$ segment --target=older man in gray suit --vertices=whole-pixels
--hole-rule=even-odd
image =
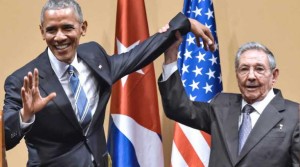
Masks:
[[[235,65],[236,76],[241,94],[225,93],[221,93],[214,97],[210,103],[193,102],[188,99],[176,68],[164,68],[176,70],[170,71],[164,70],[164,74],[160,78],[159,86],[162,98],[164,110],[166,114],[169,118],[193,128],[199,129],[211,134],[212,138],[209,167],[299,167],[300,156],[299,117],[299,104],[283,98],[281,91],[272,87],[279,76],[279,71],[276,67],[275,59],[271,51],[264,46],[256,42],[251,42],[243,45],[236,54]],[[165,53],[165,66],[176,66],[176,63],[172,63],[177,59],[177,45],[175,45]]]

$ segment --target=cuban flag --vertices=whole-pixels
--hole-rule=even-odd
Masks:
[[[210,29],[215,39],[215,44],[217,49],[214,53],[205,51],[202,47],[197,47],[194,35],[192,33],[188,33],[185,37],[180,47],[178,55],[178,67],[186,93],[192,101],[208,102],[218,93],[222,91],[222,82],[220,62],[216,29],[213,4],[212,0],[184,0],[183,12],[186,16],[197,20]],[[172,167],[207,167],[209,163],[210,147],[210,135],[198,130],[190,128],[176,122],[173,141],[171,163]]]
[[[112,165],[115,167],[164,167],[160,120],[158,107],[156,83],[156,80],[153,63],[129,75],[124,77],[113,86],[110,111],[111,110],[109,130],[108,141],[108,149],[112,159]],[[115,49],[116,53],[121,53],[126,52],[133,48],[144,40],[148,38],[149,34],[145,8],[144,1],[142,0],[118,0],[116,26],[116,38]]]

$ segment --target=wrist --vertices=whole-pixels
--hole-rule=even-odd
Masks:
[[[28,112],[24,112],[24,109],[22,108],[20,113],[22,121],[21,119],[21,121],[25,123],[27,123],[32,119],[33,115],[34,114],[28,114]]]
[[[167,56],[165,53],[165,58],[164,63],[165,65],[168,64],[172,63],[176,61],[177,61],[177,55],[173,56]]]

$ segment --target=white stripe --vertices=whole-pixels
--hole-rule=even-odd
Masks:
[[[172,151],[171,161],[172,167],[188,167],[188,164],[187,164],[182,156],[179,151],[174,141],[173,140]]]
[[[84,111],[82,117],[80,121],[83,122],[86,116],[89,111],[89,102],[86,98],[87,103],[85,105]]]
[[[130,117],[125,115],[117,114],[113,114],[111,115],[116,126],[131,142],[134,146],[138,162],[141,167],[162,167],[164,166],[163,155],[162,144],[161,140],[156,132],[154,132],[140,125],[134,120]]]
[[[187,126],[180,124],[179,125],[185,135],[189,141],[200,159],[204,165],[206,167],[208,167],[210,151],[210,147],[207,143],[205,139],[202,135],[199,130],[191,128]]]

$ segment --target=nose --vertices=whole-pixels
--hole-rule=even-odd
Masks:
[[[55,36],[54,40],[58,42],[65,40],[67,38],[65,34],[60,30],[58,31],[57,32]]]
[[[248,79],[252,80],[255,79],[256,75],[255,77],[255,73],[254,69],[250,69],[248,75]]]

